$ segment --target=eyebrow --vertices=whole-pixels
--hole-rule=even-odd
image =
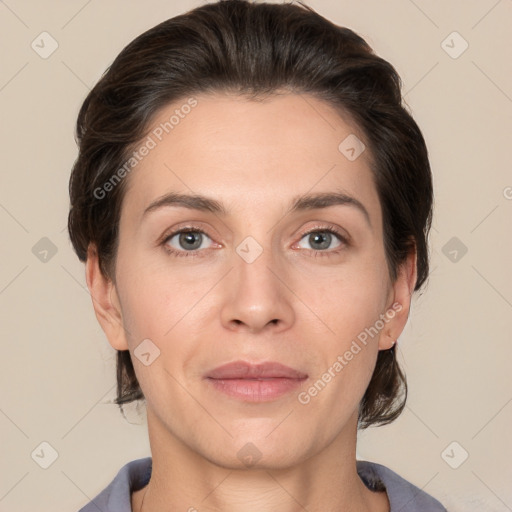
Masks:
[[[309,194],[294,197],[286,214],[316,209],[320,209],[338,205],[353,207],[363,214],[367,223],[371,227],[370,217],[368,211],[362,203],[357,199],[340,190],[339,192],[329,192]],[[214,213],[225,216],[229,213],[225,206],[217,200],[202,195],[171,192],[164,195],[153,201],[143,212],[143,217],[152,212],[161,208],[174,206]]]

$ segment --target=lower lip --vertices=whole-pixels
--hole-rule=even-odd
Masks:
[[[297,389],[305,379],[277,378],[273,378],[257,380],[247,379],[214,379],[208,378],[207,380],[213,385],[215,389],[222,392],[227,395],[243,401],[252,402],[261,402],[270,401],[278,398]]]

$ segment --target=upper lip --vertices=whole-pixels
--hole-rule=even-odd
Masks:
[[[222,365],[214,369],[207,374],[205,378],[218,379],[242,379],[275,378],[304,379],[307,378],[307,374],[277,362],[268,362],[256,364],[240,360]]]

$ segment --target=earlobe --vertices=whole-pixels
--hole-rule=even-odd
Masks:
[[[379,339],[379,350],[387,350],[391,349],[395,345],[397,341],[391,332],[387,331],[383,333],[382,333]]]
[[[111,346],[117,350],[128,350],[128,346],[124,329],[121,309],[116,290],[112,280],[105,276],[101,271],[99,265],[99,259],[95,245],[91,243],[88,248],[87,259],[85,266],[87,284],[91,297],[96,317],[106,335]]]

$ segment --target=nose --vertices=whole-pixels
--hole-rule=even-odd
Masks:
[[[245,330],[254,334],[269,329],[273,332],[279,332],[287,329],[294,323],[293,293],[287,285],[286,267],[278,264],[277,257],[273,256],[271,249],[265,248],[253,262],[242,257],[235,251],[233,255],[233,263],[234,267],[223,282],[224,289],[221,313],[221,320],[224,327],[233,331]]]

